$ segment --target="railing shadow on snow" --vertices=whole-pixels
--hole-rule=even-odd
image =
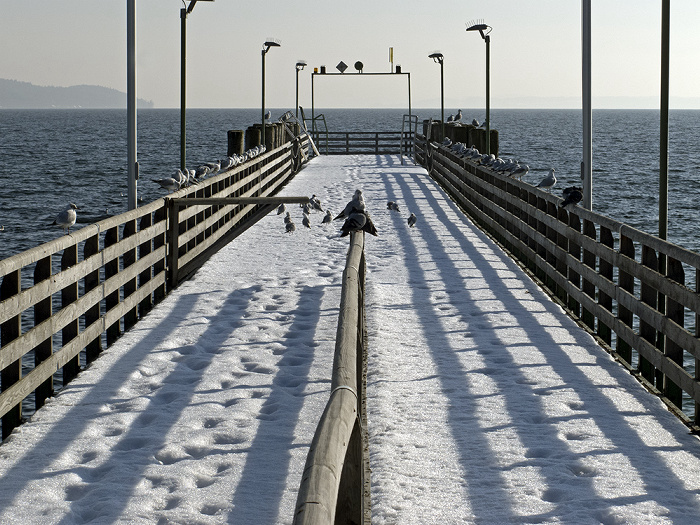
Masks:
[[[561,199],[521,181],[502,175],[456,155],[449,149],[418,135],[416,142],[416,159],[470,217],[516,260],[585,328],[646,386],[661,397],[673,412],[693,430],[698,431],[697,419],[700,415],[700,384],[698,380],[700,353],[700,324],[700,255],[599,214],[576,206],[560,207]],[[694,326],[694,334],[685,326]]]
[[[3,440],[23,421],[22,410],[39,409],[57,389],[71,380],[124,332],[130,328],[170,291],[200,267],[214,253],[270,211],[270,204],[222,204],[217,198],[264,197],[276,194],[301,168],[299,148],[308,148],[308,141],[294,140],[203,181],[136,209],[93,224],[52,241],[0,261],[0,410]],[[181,199],[198,199],[196,205],[183,206]],[[201,204],[201,198],[212,199],[212,204]]]

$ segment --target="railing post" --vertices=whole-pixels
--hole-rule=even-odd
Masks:
[[[99,233],[86,240],[83,249],[83,257],[85,261],[99,252]],[[97,337],[86,345],[86,363],[90,363],[95,360],[102,350],[101,338]],[[99,280],[100,270],[98,269],[87,274],[84,278],[84,290],[86,294],[99,286]],[[100,319],[100,303],[98,300],[96,304],[88,309],[85,314],[85,327],[86,329]]]
[[[164,198],[163,205],[155,212],[154,217],[155,224],[160,224],[161,222],[165,222],[167,227],[168,211],[167,202]],[[153,267],[153,276],[155,277],[161,273],[166,272],[167,264],[167,253],[163,259],[158,260]],[[157,250],[166,245],[167,232],[167,228],[165,232],[154,237],[153,242],[153,249]],[[154,301],[157,305],[166,295],[165,283],[154,290]]]
[[[116,320],[113,324],[107,327],[106,334],[106,338],[107,346],[109,346],[117,340],[121,333],[120,324],[120,320]],[[119,273],[119,257],[115,258],[105,263],[104,270],[105,282]],[[116,226],[107,230],[104,240],[104,248],[117,244],[119,237],[119,228]],[[105,297],[105,313],[119,305],[119,291],[118,289]]]
[[[177,286],[178,280],[179,234],[179,214],[180,206],[172,199],[168,199],[168,203],[169,211],[168,215],[169,219],[168,229],[169,251],[168,249],[169,287],[170,291]]]
[[[655,310],[657,307],[658,291],[650,284],[643,280],[641,282],[641,301]],[[658,260],[656,252],[651,248],[642,244],[642,265],[658,272]],[[653,385],[655,382],[655,370],[652,364],[647,359],[640,355],[639,358],[639,368],[641,375]],[[657,344],[657,333],[653,326],[640,319],[640,336],[654,346]]]
[[[153,304],[152,296],[150,294],[142,300],[139,305],[139,316],[142,317],[152,308]],[[148,240],[140,244],[138,250],[138,255],[139,259],[142,259],[152,252],[152,240],[148,238]],[[153,268],[149,267],[141,272],[138,277],[138,287],[141,288],[151,279],[152,269]],[[139,230],[142,231],[152,226],[152,214],[148,213],[141,218],[139,225]]]
[[[581,276],[572,268],[568,266],[568,276],[569,280],[576,289],[581,289]],[[570,239],[568,249],[571,256],[579,262],[581,259],[581,249],[580,245]],[[581,233],[581,222],[578,216],[573,213],[568,213],[569,225],[576,232]],[[581,311],[580,304],[571,296],[568,297],[568,307],[577,317],[581,318]]]
[[[603,258],[599,258],[599,274],[613,284],[614,281],[614,267],[612,262],[608,261]],[[600,226],[600,243],[607,247],[614,251],[614,238],[611,230],[603,226]],[[612,328],[603,323],[599,319],[597,333],[608,345],[612,345]],[[598,292],[598,303],[607,310],[612,313],[613,309],[613,298],[600,290]],[[631,365],[631,358],[625,360]]]
[[[63,366],[63,384],[66,384],[76,377],[80,370],[80,359],[78,354]],[[78,283],[77,281],[63,288],[61,294],[61,300],[62,308],[66,308],[78,299]],[[74,244],[64,249],[61,261],[61,270],[66,270],[77,264],[77,244]],[[73,339],[78,336],[79,330],[78,318],[76,318],[66,325],[62,330],[62,346],[64,347]]]
[[[20,293],[21,287],[21,274],[18,269],[4,276],[0,285],[0,301],[7,299]],[[21,316],[18,314],[0,325],[0,348],[8,344],[13,340],[19,337],[21,333]],[[0,391],[4,391],[21,379],[21,359],[18,359],[0,371]],[[2,438],[3,440],[9,436],[13,429],[21,424],[22,417],[21,404],[20,402],[3,416],[1,421],[2,427]]]
[[[634,277],[621,269],[618,270],[618,284],[620,288],[634,295]],[[620,254],[628,257],[635,262],[635,248],[632,240],[620,233],[620,245],[619,250]],[[629,343],[621,339],[618,334],[616,351],[627,363],[632,364],[632,349]],[[618,303],[618,319],[633,330],[633,316],[631,311]]]
[[[595,242],[597,235],[594,223],[588,220],[584,219],[583,224],[583,234],[587,237]],[[583,248],[583,264],[595,272],[596,268],[596,258],[595,254]],[[595,330],[595,317],[592,311],[582,308],[582,320],[591,330]],[[582,291],[589,297],[594,300],[596,295],[595,290],[595,286],[588,280],[582,278]]]
[[[667,275],[669,279],[685,286],[685,273],[681,262],[671,257],[667,257]],[[668,297],[666,299],[666,316],[680,326],[684,327],[684,306]],[[680,409],[682,406],[682,390],[674,383],[664,376],[663,381],[663,392],[670,401]],[[666,337],[664,349],[665,355],[670,359],[681,366],[683,366],[683,348],[667,337]]]
[[[34,307],[34,327],[52,316],[52,297],[47,297],[37,303]],[[38,261],[34,271],[34,283],[35,285],[51,277],[52,267],[52,255],[48,256]],[[34,361],[35,367],[39,365],[53,354],[53,339],[50,335],[48,338],[38,344],[34,349]],[[47,398],[53,395],[53,377],[50,377],[35,389],[35,409],[37,410],[43,406]]]
[[[138,319],[138,309],[136,306],[124,313],[124,330],[128,330],[135,325]],[[136,261],[136,247],[124,252],[123,257],[123,270],[126,271],[129,266],[133,265]],[[123,288],[124,299],[136,292],[137,286],[137,278],[135,276],[124,283]],[[129,220],[124,225],[122,239],[127,239],[136,233],[136,220]]]

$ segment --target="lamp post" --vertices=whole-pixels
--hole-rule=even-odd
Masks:
[[[465,31],[478,31],[486,44],[486,154],[490,154],[490,74],[490,34],[492,27],[485,24],[483,22],[472,24]]]
[[[180,12],[181,24],[181,123],[180,146],[180,168],[184,171],[186,162],[186,73],[186,21],[187,17],[192,11],[195,5],[198,0],[191,0],[187,8],[182,8]],[[213,0],[200,0],[203,1],[215,1]]]
[[[299,72],[302,71],[307,64],[307,62],[303,60],[298,60],[295,67],[296,71],[296,106],[295,104],[296,112],[296,117],[298,120],[299,106],[298,102],[299,100]]]
[[[435,63],[440,63],[441,87],[441,132],[443,139],[445,135],[444,128],[445,130],[444,105],[444,67],[443,63],[444,61],[444,57],[442,53],[438,52],[434,52],[428,56],[428,57],[433,59]]]
[[[280,47],[280,43],[272,39],[268,39],[264,44],[261,52],[262,60],[262,81],[261,86],[262,97],[261,110],[262,108],[261,121],[262,125],[261,132],[261,145],[265,146],[265,57],[267,53],[271,47]]]
[[[137,206],[137,184],[138,174],[137,151],[137,121],[136,72],[136,20],[135,11],[136,7],[135,0],[128,0],[127,5],[127,125],[127,158],[128,190],[127,197],[128,210],[134,210]]]

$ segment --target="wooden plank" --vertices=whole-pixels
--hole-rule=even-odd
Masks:
[[[34,348],[34,367],[38,366],[52,355],[53,351],[53,342],[52,337],[49,337],[39,343]],[[53,377],[49,377],[41,384],[36,388],[35,397],[35,409],[37,410],[45,404],[46,399],[53,395],[54,390],[53,383]],[[52,316],[52,298],[48,297],[34,305],[34,327]],[[52,256],[50,255],[37,262],[34,273],[34,284],[38,283],[50,278],[52,269]]]
[[[662,390],[668,399],[678,408],[682,408],[682,392],[679,386],[674,383],[668,376],[664,376],[663,381]],[[666,306],[666,315],[681,328],[685,326],[685,313],[683,305],[667,297]],[[667,338],[664,347],[664,353],[668,358],[682,367],[683,365],[683,347],[670,338]],[[685,282],[685,274],[682,263],[675,258],[669,257],[667,260],[667,274],[668,278],[682,284]]]
[[[102,343],[99,337],[86,345],[86,363],[91,363],[98,357],[102,350]],[[98,287],[100,283],[100,270],[98,269],[86,274],[84,280],[84,295]],[[95,235],[86,241],[84,248],[84,259],[88,260],[99,252],[99,236]],[[95,305],[85,311],[85,325],[89,326],[100,318],[100,305],[98,301]]]
[[[61,306],[62,310],[73,309],[72,307],[78,298],[78,283],[74,282],[64,287],[61,292]],[[62,334],[62,345],[65,346],[79,334],[79,327],[78,316],[73,316],[65,324],[61,330]],[[80,370],[80,364],[79,357],[77,354],[70,362],[66,363],[63,369],[63,384],[66,385],[76,377]],[[64,250],[61,260],[61,269],[64,270],[76,264],[78,259],[77,245],[74,244]]]

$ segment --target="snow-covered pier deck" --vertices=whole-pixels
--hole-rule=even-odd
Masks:
[[[282,190],[287,195],[315,194],[336,214],[360,187],[380,237],[366,237],[366,298],[369,339],[367,397],[372,493],[372,524],[525,523],[697,523],[700,512],[700,443],[658,398],[647,392],[454,205],[420,167],[402,165],[398,156],[317,157]],[[301,226],[301,209],[289,207],[298,230],[288,235],[281,216],[270,214],[214,256],[191,279],[181,285],[0,446],[0,524],[96,523],[263,524],[291,523],[304,462],[318,420],[328,398],[342,273],[348,241],[338,236],[339,224],[321,225],[322,213],[313,214],[310,230]],[[412,211],[419,218],[414,229],[405,222]],[[399,203],[400,212],[385,209],[388,200]]]

